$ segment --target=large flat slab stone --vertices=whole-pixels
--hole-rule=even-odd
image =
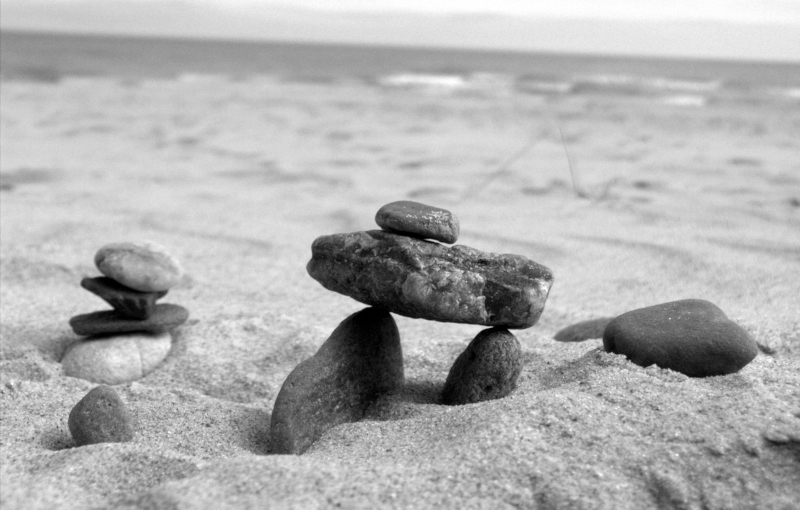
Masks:
[[[383,231],[374,230],[318,237],[312,244],[312,257],[307,266],[308,273],[328,289],[348,296],[368,305],[382,307],[400,315],[446,322],[464,323],[522,329],[534,325],[542,312],[553,281],[552,272],[546,267],[520,255],[487,253],[462,245],[448,247],[437,243]]]

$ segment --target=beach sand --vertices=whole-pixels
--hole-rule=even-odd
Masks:
[[[697,103],[679,98],[458,93],[383,88],[356,83],[306,83],[257,78],[186,77],[179,80],[64,79],[56,83],[3,81],[0,102],[1,339],[0,344],[0,505],[4,510],[46,508],[608,508],[737,508],[787,509],[800,507],[800,112],[795,104]],[[504,399],[452,408],[437,404],[450,365],[482,327],[397,318],[404,353],[406,386],[374,403],[362,421],[332,428],[302,456],[267,455],[271,407],[285,377],[300,361],[312,355],[343,318],[365,306],[326,290],[305,273],[312,241],[319,235],[377,228],[373,217],[382,204],[405,198],[449,209],[461,218],[461,243],[489,252],[521,254],[553,269],[555,282],[539,324],[515,333],[523,347],[525,366],[516,390]],[[58,359],[78,337],[69,329],[68,318],[108,306],[78,285],[82,277],[98,275],[92,256],[105,243],[145,238],[165,245],[184,265],[188,276],[163,300],[188,307],[192,317],[176,332],[171,353],[162,365],[144,379],[115,387],[135,417],[134,442],[76,447],[66,426],[70,409],[96,384],[64,376]],[[556,331],[578,322],[686,297],[712,300],[761,344],[761,353],[736,375],[695,379],[654,366],[643,368],[603,350],[600,339],[565,344],[552,339]],[[582,198],[575,195],[559,128],[563,133]]]

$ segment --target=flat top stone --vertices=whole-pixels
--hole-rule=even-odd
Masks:
[[[168,331],[177,327],[186,322],[189,316],[188,310],[180,305],[167,303],[163,304],[156,304],[153,308],[152,313],[147,319],[141,320],[132,319],[117,311],[100,311],[83,314],[72,317],[69,322],[74,332],[78,335],[101,335],[132,332],[146,332],[159,333]]]
[[[454,243],[458,239],[460,227],[458,218],[449,211],[435,207],[412,201],[397,201],[385,205],[379,209],[374,220],[383,229],[394,233],[409,234],[450,244]]]
[[[328,289],[348,296],[368,305],[384,307],[392,312],[411,317],[441,321],[525,329],[535,324],[543,310],[553,279],[552,272],[548,268],[520,255],[487,253],[462,245],[449,247],[436,243],[383,231],[374,230],[318,237],[312,245],[312,258],[306,267],[310,275]]]

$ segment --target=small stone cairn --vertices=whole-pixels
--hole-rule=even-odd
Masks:
[[[190,314],[184,307],[174,304],[156,304],[183,277],[183,268],[162,246],[149,242],[124,242],[105,245],[95,255],[95,264],[104,277],[83,278],[81,286],[109,303],[114,310],[92,312],[72,317],[69,322],[75,334],[87,337],[70,347],[62,359],[62,365],[66,375],[108,385],[121,384],[141,378],[154,369],[170,352],[172,338],[170,332],[185,322]]]
[[[329,429],[342,423],[358,421],[375,398],[403,386],[404,374],[399,332],[390,312],[414,318],[490,326],[480,332],[453,364],[444,387],[442,402],[449,405],[466,404],[504,397],[514,389],[522,367],[520,343],[508,330],[529,328],[535,324],[542,312],[553,281],[552,272],[546,267],[519,255],[486,253],[463,245],[447,247],[440,243],[454,243],[459,238],[459,220],[449,211],[410,201],[388,203],[377,212],[376,223],[383,229],[321,236],[312,243],[312,257],[307,266],[308,273],[328,290],[346,295],[369,306],[345,319],[312,357],[302,362],[289,374],[278,395],[271,415],[270,452],[301,454]]]

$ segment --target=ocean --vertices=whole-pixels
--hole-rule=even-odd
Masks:
[[[56,82],[69,77],[105,77],[129,79],[174,79],[211,75],[241,80],[264,75],[286,80],[323,83],[354,80],[385,87],[399,87],[456,92],[554,94],[609,94],[631,96],[657,96],[674,102],[701,106],[714,101],[774,102],[800,104],[800,63],[726,61],[469,50],[252,41],[199,40],[0,31],[0,79]]]

